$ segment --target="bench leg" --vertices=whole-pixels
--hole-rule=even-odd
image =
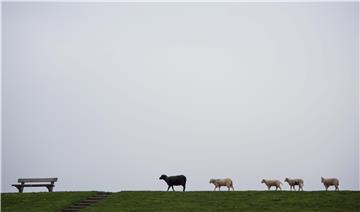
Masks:
[[[47,188],[49,192],[53,192],[53,186],[47,186]]]
[[[17,190],[18,188],[19,193],[23,193],[23,188],[25,187],[21,186],[16,186]]]

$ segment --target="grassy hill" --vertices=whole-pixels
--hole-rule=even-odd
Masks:
[[[45,192],[41,192],[37,193],[1,193],[1,211],[4,212],[45,212],[58,211],[60,209],[79,201],[87,197],[94,195],[97,192],[51,192],[53,193]]]
[[[287,191],[281,192],[269,191],[271,192],[259,191],[221,192],[173,192],[128,191],[115,193],[103,201],[82,211],[87,212],[99,211],[103,212],[112,211],[210,211],[360,211],[360,192],[345,191],[337,192],[325,192],[321,191],[311,192],[291,192]],[[2,194],[2,211],[55,211],[74,202],[78,201],[84,197],[94,194],[90,192],[55,192],[53,193],[35,193],[13,194]]]

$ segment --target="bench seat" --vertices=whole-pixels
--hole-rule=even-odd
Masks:
[[[56,185],[48,184],[14,184],[11,186],[18,187],[16,186],[27,187],[43,187],[50,186],[54,187]]]
[[[19,181],[18,182],[22,184],[12,184],[12,186],[16,187],[19,191],[19,193],[22,193],[24,187],[46,187],[50,193],[51,191],[52,193],[54,185],[54,184],[57,180],[57,178],[21,178],[17,180]],[[49,182],[48,184],[44,184],[47,182]],[[29,184],[29,183],[33,183],[34,184]]]

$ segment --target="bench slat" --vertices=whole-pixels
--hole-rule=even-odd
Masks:
[[[17,182],[21,183],[36,182],[56,182],[58,178],[21,178],[17,180],[19,181]]]
[[[14,184],[11,186],[19,187],[17,186],[22,187],[45,187],[50,186],[54,187],[56,185],[50,184],[22,184],[24,185],[20,184]]]

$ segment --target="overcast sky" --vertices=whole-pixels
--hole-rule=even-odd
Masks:
[[[304,190],[323,190],[320,176],[340,178],[340,190],[359,190],[359,20],[359,3],[2,3],[3,62],[2,155],[2,192],[17,192],[11,185],[21,177],[59,177],[55,190],[104,190],[109,191],[132,190],[164,190],[168,187],[158,179],[161,174],[175,175],[184,174],[188,179],[188,190],[213,190],[209,178],[232,177],[236,190],[265,190],[261,178],[282,180],[286,177],[299,177],[305,180]],[[45,188],[35,189],[29,188],[24,191],[45,191]]]

